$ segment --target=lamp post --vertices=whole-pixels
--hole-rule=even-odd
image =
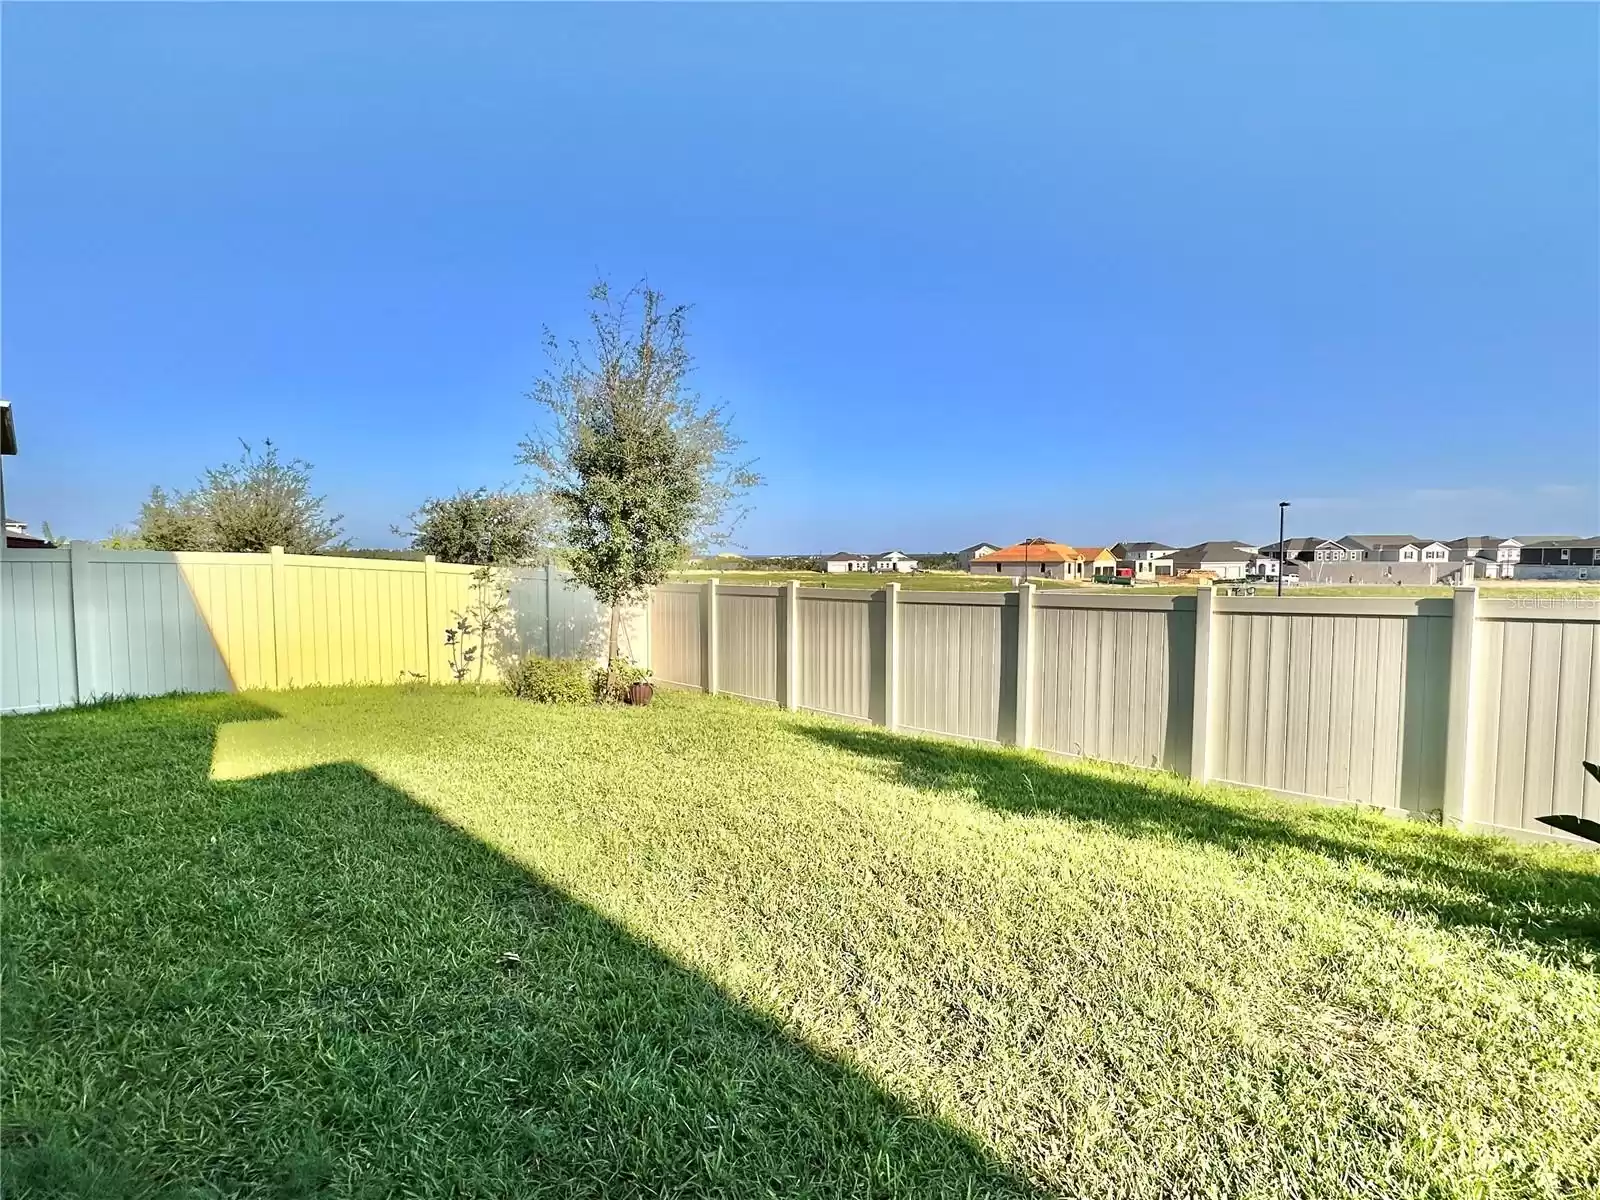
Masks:
[[[1279,569],[1277,577],[1276,594],[1280,599],[1283,592],[1283,583],[1286,552],[1285,539],[1285,518],[1286,510],[1291,504],[1287,501],[1280,501],[1278,506],[1280,519],[1279,524],[1278,556],[1279,560]]]

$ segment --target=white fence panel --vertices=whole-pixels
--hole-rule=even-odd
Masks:
[[[67,550],[44,550],[22,554],[11,550],[0,562],[0,607],[5,613],[0,625],[0,709],[9,712],[25,712],[71,704],[78,701],[73,633],[72,601]]]

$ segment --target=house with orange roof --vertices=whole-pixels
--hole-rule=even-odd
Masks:
[[[1108,547],[1077,547],[1078,553],[1083,557],[1086,574],[1095,578],[1115,577],[1118,564],[1117,556]]]
[[[1017,578],[1082,579],[1089,573],[1084,555],[1072,546],[1045,538],[1032,538],[994,551],[970,562],[968,572],[977,575],[999,575]]]

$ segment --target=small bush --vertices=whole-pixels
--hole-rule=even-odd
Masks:
[[[592,668],[584,662],[558,659],[549,659],[529,654],[508,671],[505,681],[506,688],[513,696],[540,703],[593,703],[596,694]]]
[[[635,683],[647,681],[650,677],[649,669],[636,666],[623,658],[616,658],[611,661],[614,678],[613,686],[609,697],[606,693],[607,673],[606,668],[598,668],[595,673],[594,688],[596,695],[604,699],[619,703],[626,700],[629,688]]]

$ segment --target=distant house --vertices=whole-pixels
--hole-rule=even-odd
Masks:
[[[1498,564],[1515,564],[1519,561],[1522,542],[1515,538],[1508,538],[1491,535],[1479,535],[1455,539],[1445,543],[1450,552],[1450,561],[1491,560]]]
[[[870,570],[871,558],[867,555],[841,551],[820,560],[820,569],[827,573],[864,572]]]
[[[1068,545],[1043,538],[1033,538],[992,552],[972,562],[968,573],[980,575],[1008,575],[1016,578],[1033,577],[1057,579],[1079,579],[1084,577],[1084,558],[1080,552]]]
[[[1108,548],[1120,569],[1131,571],[1136,578],[1173,575],[1172,557],[1177,548],[1163,543],[1152,541],[1120,542]]]
[[[1518,579],[1600,579],[1600,537],[1583,538],[1555,538],[1532,541],[1522,546],[1515,574]]]
[[[1077,547],[1078,552],[1082,558],[1086,574],[1095,578],[1111,578],[1115,576],[1118,568],[1118,559],[1110,548],[1096,547]]]
[[[897,550],[891,550],[872,557],[870,564],[870,570],[877,572],[908,573],[916,571],[918,567],[918,561]]]
[[[1208,541],[1180,549],[1171,556],[1177,573],[1206,572],[1220,579],[1244,579],[1261,557],[1257,548],[1248,543],[1228,541]]]
[[[1450,562],[1474,562],[1476,576],[1487,578],[1513,578],[1524,542],[1515,537],[1502,537],[1491,535],[1478,535],[1453,540],[1446,543],[1450,550]]]
[[[1320,562],[1358,562],[1367,560],[1372,553],[1370,547],[1360,541],[1347,536],[1341,539],[1325,539],[1318,542],[1312,549],[1312,558],[1303,561]]]
[[[987,543],[978,543],[958,551],[956,556],[959,569],[963,571],[969,571],[974,561],[983,558],[997,550],[998,546]]]
[[[1417,537],[1409,534],[1350,535],[1340,540],[1343,544],[1367,548],[1366,561],[1415,563],[1419,562],[1438,563],[1451,561],[1450,547],[1445,543]]]
[[[1285,562],[1296,562],[1309,563],[1315,561],[1315,551],[1318,546],[1325,544],[1326,539],[1315,537],[1286,538],[1282,543],[1282,557]],[[1260,547],[1260,554],[1278,559],[1281,544],[1275,542]]]
[[[55,543],[45,538],[30,534],[27,525],[20,521],[5,519],[5,547],[11,549],[49,549],[54,547]]]
[[[1296,584],[1300,582],[1302,569],[1309,570],[1309,565],[1293,558],[1286,558],[1280,561],[1275,550],[1269,553],[1269,548],[1263,547],[1250,558],[1246,571],[1245,577],[1249,579],[1276,581],[1281,576],[1285,583]]]

